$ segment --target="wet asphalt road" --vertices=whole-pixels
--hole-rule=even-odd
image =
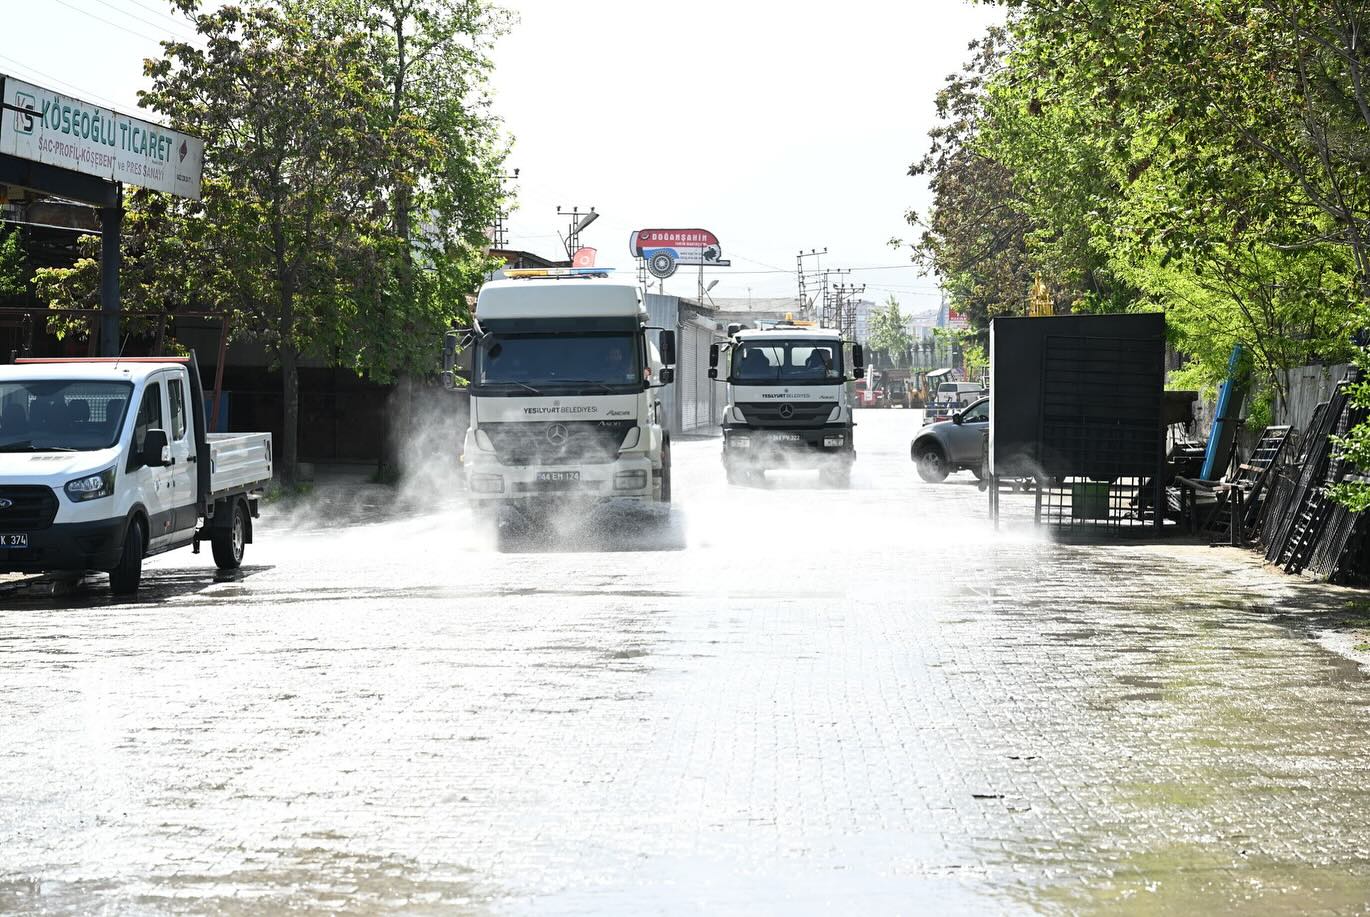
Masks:
[[[140,603],[112,603],[97,579],[56,600],[31,591],[0,591],[0,912],[269,914],[282,912],[407,913],[1365,913],[1370,907],[1370,690],[1359,668],[1314,639],[1335,618],[1370,608],[1358,595],[1268,575],[1240,553],[1197,547],[1059,547],[1017,527],[994,535],[984,521],[984,498],[964,473],[937,487],[916,481],[906,453],[916,414],[867,411],[860,418],[860,458],[851,491],[823,490],[812,475],[783,475],[766,488],[728,488],[712,440],[676,443],[678,505],[666,521],[612,513],[566,521],[554,536],[496,538],[471,529],[464,511],[419,494],[425,509],[376,521],[366,504],[266,514],[241,576],[216,579],[208,556],[179,552],[152,562]]]

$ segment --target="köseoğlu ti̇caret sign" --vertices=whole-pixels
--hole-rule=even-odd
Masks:
[[[3,115],[0,119],[0,153],[102,178],[196,199],[200,198],[204,143],[200,139],[8,77],[3,77]]]

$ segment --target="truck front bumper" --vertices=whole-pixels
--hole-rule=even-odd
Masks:
[[[852,428],[836,424],[810,429],[791,429],[759,428],[736,425],[723,425],[723,454],[725,462],[801,464],[837,460],[853,461],[855,457]]]
[[[28,532],[28,548],[0,548],[0,573],[16,573],[71,572],[93,570],[108,570],[118,563],[127,529],[126,520],[120,518],[93,522],[54,524],[45,529]]]
[[[621,500],[653,502],[660,498],[661,473],[644,454],[623,455],[613,462],[598,464],[527,466],[502,465],[487,453],[467,453],[465,467],[468,496],[474,505],[491,505],[513,503],[529,505]]]

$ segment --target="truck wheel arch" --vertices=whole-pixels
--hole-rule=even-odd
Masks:
[[[245,496],[240,494],[216,501],[215,511],[211,528],[218,529],[231,528],[234,508],[241,508],[244,520],[244,544],[253,544],[253,515],[248,501]]]

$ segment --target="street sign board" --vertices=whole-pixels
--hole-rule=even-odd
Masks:
[[[204,144],[201,139],[9,77],[0,77],[3,82],[3,109],[0,113],[0,153],[102,178],[195,199],[200,199]]]
[[[633,232],[630,237],[630,251],[636,257],[644,260],[653,276],[664,279],[674,274],[678,266],[730,267],[730,261],[721,258],[721,244],[713,233],[700,229],[644,229]]]

